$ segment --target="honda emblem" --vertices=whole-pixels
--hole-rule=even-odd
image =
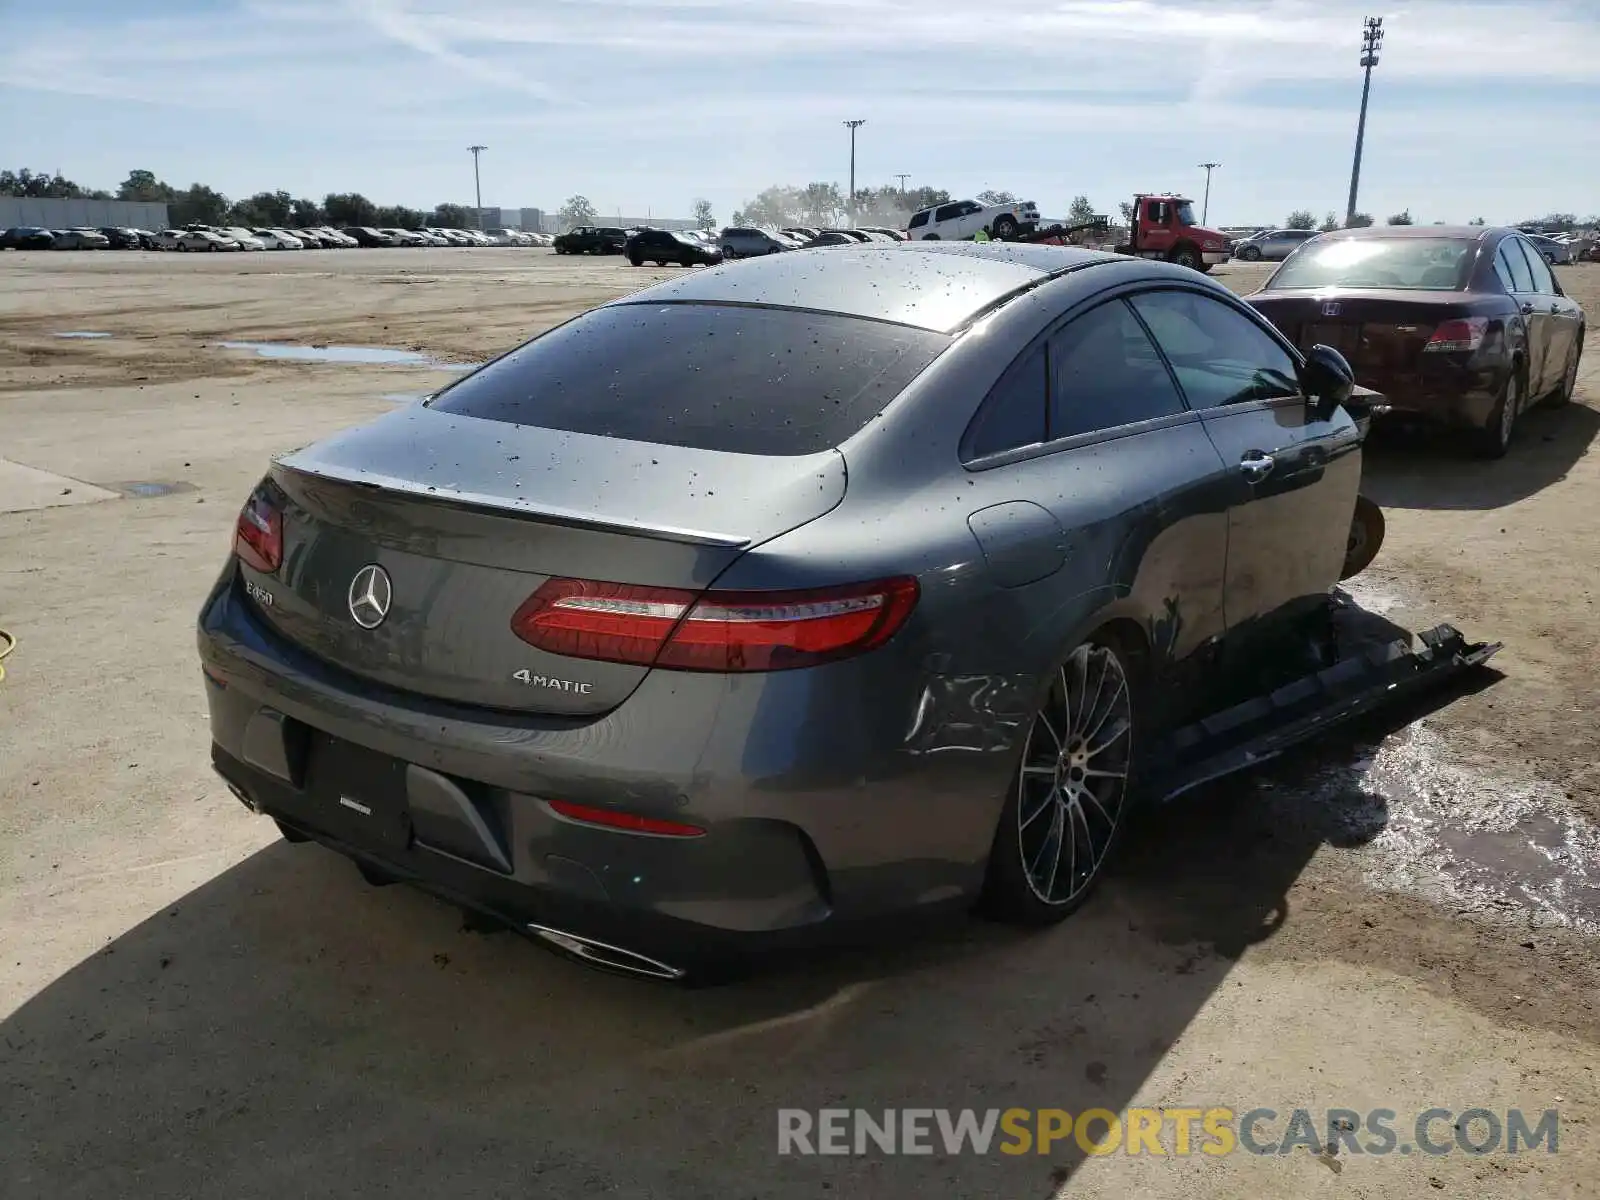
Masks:
[[[1340,315],[1342,311],[1342,304],[1338,301],[1327,301],[1323,303],[1321,311],[1322,315],[1326,317],[1336,317]]]

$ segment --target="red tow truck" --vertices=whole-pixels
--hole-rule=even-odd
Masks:
[[[1231,251],[1229,238],[1222,232],[1197,225],[1192,200],[1175,194],[1137,194],[1133,203],[1134,215],[1129,242],[1113,248],[1119,253],[1169,261],[1203,272],[1229,259]],[[1054,226],[1043,228],[1021,240],[1068,245],[1073,234],[1087,230],[1104,230],[1110,222],[1104,216],[1072,226]]]

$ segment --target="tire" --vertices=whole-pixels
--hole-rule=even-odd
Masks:
[[[1570,351],[1562,381],[1542,402],[1544,407],[1557,408],[1563,407],[1571,403],[1575,395],[1579,363],[1581,359],[1583,339],[1583,331],[1581,330]]]
[[[1527,384],[1525,368],[1518,364],[1508,376],[1500,398],[1495,405],[1484,427],[1478,430],[1476,439],[1478,456],[1487,459],[1503,458],[1509,449],[1516,420],[1523,405]]]
[[[189,250],[187,243],[181,241],[177,243],[177,249],[181,252],[188,252]]]
[[[1365,569],[1377,556],[1384,538],[1386,523],[1381,507],[1367,497],[1358,495],[1352,516],[1351,528],[1347,541],[1346,557],[1340,576],[1341,581],[1351,578]]]
[[[1004,239],[1013,237],[1017,234],[1019,226],[1015,219],[1009,216],[1002,216],[994,222],[990,231],[993,238]]]
[[[931,233],[924,236],[923,240],[934,240],[936,241],[941,240],[940,235],[935,233]]]
[[[1122,834],[1130,799],[1138,789],[1133,759],[1140,725],[1136,659],[1113,632],[1101,631],[1078,646],[1055,673],[1046,696],[1032,719],[993,841],[980,909],[987,915],[1010,924],[1034,927],[1054,925],[1079,907],[1091,893]]]
[[[642,268],[643,264],[643,260],[636,256],[630,256],[629,261],[632,266],[636,268]]]
[[[1199,271],[1203,265],[1203,259],[1199,252],[1192,244],[1180,244],[1171,252],[1170,261],[1176,265]]]
[[[1241,260],[1249,262],[1257,262],[1261,260],[1262,256],[1260,248],[1256,246],[1247,246],[1240,251],[1238,256]]]

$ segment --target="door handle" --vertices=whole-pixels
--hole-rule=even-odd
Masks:
[[[1239,469],[1250,482],[1258,482],[1266,478],[1276,466],[1274,457],[1259,451],[1250,451],[1240,460]]]

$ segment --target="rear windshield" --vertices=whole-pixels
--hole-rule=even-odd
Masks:
[[[880,412],[949,344],[950,338],[935,332],[843,316],[756,307],[669,303],[614,305],[595,309],[537,338],[444,390],[429,404],[437,410],[480,418],[643,442],[771,456],[810,454],[832,448],[858,431]]]
[[[1468,267],[1478,242],[1465,239],[1408,237],[1389,239],[1350,239],[1308,244],[1290,257],[1269,282],[1269,289],[1337,287],[1359,287],[1424,290],[1458,290],[1465,286]]]

